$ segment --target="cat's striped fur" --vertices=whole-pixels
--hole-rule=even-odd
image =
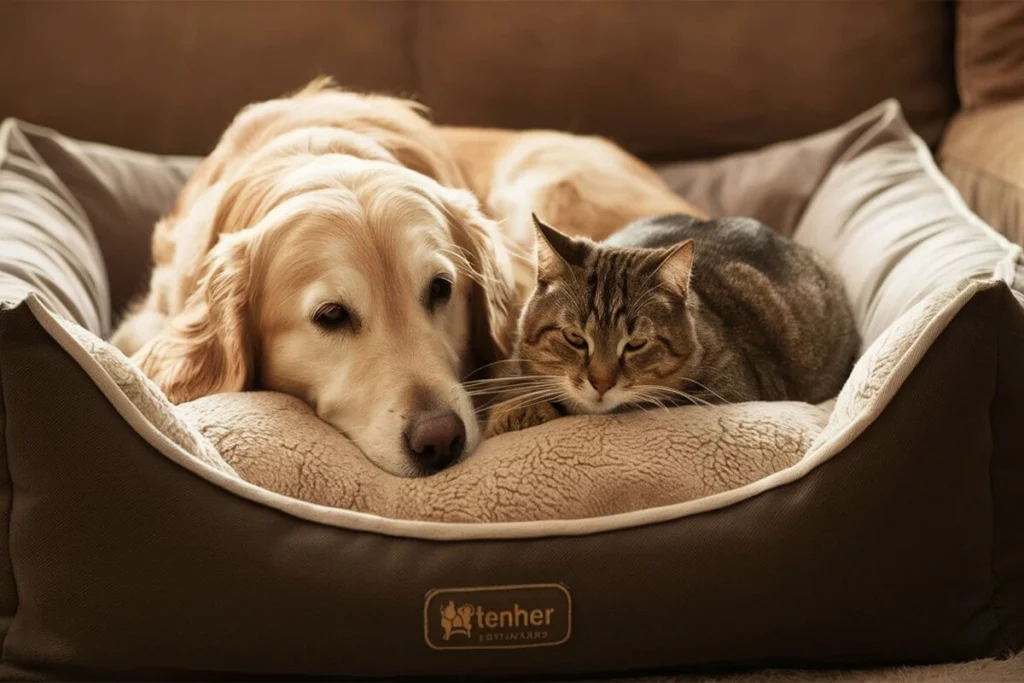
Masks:
[[[511,377],[498,383],[506,390],[488,422],[491,434],[526,427],[566,413],[595,413],[686,401],[715,403],[757,400],[795,400],[816,403],[836,395],[851,368],[859,342],[852,314],[840,281],[816,255],[750,218],[727,218],[704,221],[685,215],[667,215],[635,222],[600,244],[571,238],[537,221],[538,284],[521,315]]]

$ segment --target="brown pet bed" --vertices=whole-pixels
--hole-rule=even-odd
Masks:
[[[0,675],[35,679],[253,676],[554,675],[700,666],[833,665],[938,662],[1007,654],[1024,645],[1024,319],[1020,252],[969,213],[890,101],[832,132],[750,154],[664,170],[679,191],[718,214],[752,215],[826,254],[845,280],[864,340],[863,355],[839,397],[823,405],[759,403],[567,419],[487,441],[469,460],[433,478],[407,481],[382,473],[295,399],[268,393],[217,395],[175,408],[117,352],[100,340],[126,299],[143,279],[148,225],[166,208],[196,161],[151,157],[73,141],[19,122],[6,122],[0,139],[0,298],[12,301],[0,315],[0,511]]]

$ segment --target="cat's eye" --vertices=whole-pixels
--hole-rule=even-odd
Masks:
[[[313,315],[313,322],[318,326],[326,330],[335,330],[350,325],[352,321],[350,313],[345,307],[340,304],[331,302],[320,306]]]
[[[448,279],[439,275],[432,280],[428,294],[428,305],[431,310],[446,303],[450,300],[452,293],[452,282]]]
[[[648,343],[646,339],[633,339],[625,344],[625,349],[628,351],[636,351],[641,349],[645,347]]]
[[[583,350],[587,349],[587,341],[583,336],[572,330],[563,330],[563,334],[567,342],[575,348]]]

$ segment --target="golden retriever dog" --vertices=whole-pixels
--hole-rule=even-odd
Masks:
[[[399,476],[421,476],[440,471],[472,451],[481,438],[473,403],[461,382],[468,373],[490,367],[507,355],[518,309],[534,282],[531,261],[513,252],[532,250],[531,210],[568,231],[600,239],[629,221],[652,213],[697,212],[668,189],[651,169],[606,140],[549,132],[522,132],[433,127],[413,101],[343,91],[322,78],[293,95],[248,106],[234,119],[213,151],[183,189],[172,212],[156,226],[153,241],[154,267],[147,295],[129,311],[112,339],[176,403],[211,394],[260,388],[288,393],[307,401],[321,417],[351,438],[374,464]]]
[[[506,354],[511,266],[495,224],[483,215],[439,137],[411,102],[342,92],[319,80],[294,96],[256,104],[242,111],[181,193],[176,207],[156,228],[153,244],[154,269],[148,294],[128,315],[112,339],[176,403],[215,393],[261,388],[290,393],[307,401],[322,418],[352,438],[374,463],[395,475],[416,476],[439,471],[473,449],[481,437],[473,404],[460,382],[467,369],[483,366]]]

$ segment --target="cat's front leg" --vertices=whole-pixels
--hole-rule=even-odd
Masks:
[[[539,425],[560,417],[561,415],[557,408],[551,403],[547,402],[536,403],[523,406],[511,401],[504,404],[498,404],[490,413],[485,430],[485,439],[508,432],[516,431]]]

